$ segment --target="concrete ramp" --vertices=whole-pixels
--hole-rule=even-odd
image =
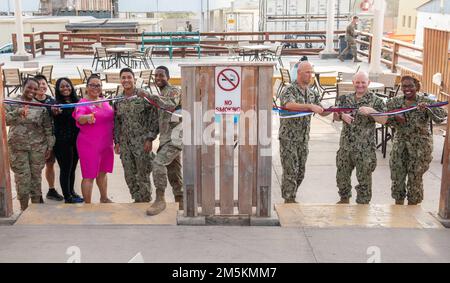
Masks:
[[[313,227],[318,228],[341,227],[356,227],[379,228],[435,228],[440,229],[445,228],[433,216],[423,210],[420,206],[394,205],[357,205],[351,204],[347,205],[313,204],[276,204],[275,209],[277,213],[282,227]]]
[[[113,203],[111,204],[60,204],[56,205],[50,204],[31,204],[19,218],[15,225],[176,225],[176,219],[178,208],[178,203],[168,203],[166,208],[161,214],[154,216],[146,216],[146,210],[150,204],[148,203]]]

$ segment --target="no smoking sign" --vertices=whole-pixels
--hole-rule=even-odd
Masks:
[[[215,104],[216,114],[239,114],[241,109],[241,67],[216,67],[215,74]]]

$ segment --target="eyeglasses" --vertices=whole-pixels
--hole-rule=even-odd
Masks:
[[[89,84],[87,85],[91,88],[100,88],[103,86],[100,84]]]

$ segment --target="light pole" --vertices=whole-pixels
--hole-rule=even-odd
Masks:
[[[11,61],[28,61],[32,58],[31,54],[28,54],[25,49],[23,24],[21,0],[15,0],[15,9],[16,27],[17,49],[16,53],[10,57]]]
[[[335,8],[336,0],[328,0],[327,5],[327,18],[326,39],[326,45],[324,50],[319,53],[321,59],[336,58],[338,54],[335,52],[334,47],[334,32],[335,12]]]

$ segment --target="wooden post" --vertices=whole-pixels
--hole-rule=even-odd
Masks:
[[[64,34],[62,33],[60,33],[59,36],[60,53],[60,58],[63,59],[65,58],[64,49]]]
[[[372,49],[373,35],[370,35],[369,38],[369,42],[368,57],[368,61],[369,65],[371,61],[371,53],[372,53],[371,51]]]
[[[42,52],[41,50],[42,55],[45,55],[46,53],[45,45],[45,41],[44,36],[45,36],[44,32],[40,32],[40,38],[42,46]]]
[[[5,113],[3,103],[4,98],[3,89],[3,81],[0,76],[0,217],[10,217],[13,213],[11,188],[10,173],[9,159],[7,143],[6,125],[5,118]],[[3,62],[0,66],[0,74],[1,72],[1,68]]]
[[[394,42],[392,48],[391,71],[392,73],[396,73],[397,71],[398,58],[399,46],[397,42]]]
[[[439,216],[446,220],[450,220],[450,121],[448,121],[447,124],[446,137],[444,149],[444,156],[442,173],[441,186],[440,198],[439,209]],[[448,104],[448,113],[450,113],[450,104]]]
[[[14,34],[12,34],[12,38],[13,50],[14,55],[17,51],[17,36],[14,32]]]
[[[220,62],[204,64],[181,64],[183,113],[183,139],[184,143],[183,154],[183,166],[185,209],[184,216],[191,217],[197,215],[197,200],[201,205],[201,215],[207,216],[210,220],[215,218],[235,216],[235,208],[238,207],[238,215],[255,216],[255,206],[257,216],[268,217],[270,213],[271,174],[272,170],[271,157],[271,137],[272,117],[271,119],[273,63],[235,62]],[[216,86],[221,77],[217,78],[217,67],[239,68],[238,82],[240,90],[240,123],[236,132],[234,121],[233,113],[220,114],[221,125],[216,125],[212,118],[204,115],[215,110],[216,90],[220,85]],[[216,139],[210,140],[204,139],[212,137],[215,132],[219,134],[218,138],[220,145],[216,147]],[[239,143],[237,153],[234,148],[234,140],[236,136]],[[235,183],[238,184],[237,202],[235,198]],[[216,215],[216,205],[220,206],[220,215]],[[219,173],[216,175],[216,167],[219,163]],[[217,191],[220,199],[215,201]],[[229,95],[238,95],[230,90]],[[216,132],[216,126],[221,126],[220,130]],[[196,194],[202,195],[200,199]],[[233,173],[236,168],[238,173]]]
[[[36,46],[35,42],[34,33],[32,33],[26,36],[30,37],[29,38],[30,46],[30,50],[33,57],[34,59],[36,56]]]

